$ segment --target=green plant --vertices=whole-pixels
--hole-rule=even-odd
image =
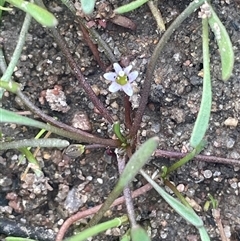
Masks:
[[[189,206],[185,200],[170,183],[168,178],[170,174],[196,156],[205,146],[204,137],[208,127],[210,117],[212,93],[211,84],[208,31],[208,24],[215,35],[220,51],[222,66],[222,78],[225,82],[230,76],[233,68],[234,57],[231,42],[226,30],[208,2],[203,5],[204,0],[192,1],[189,5],[168,28],[158,43],[148,64],[145,79],[142,90],[140,104],[134,119],[131,118],[131,105],[128,98],[134,93],[130,83],[137,78],[137,71],[130,72],[132,67],[128,66],[122,69],[107,46],[107,56],[114,66],[115,72],[105,73],[104,77],[113,82],[109,90],[113,92],[122,89],[128,95],[124,95],[125,117],[125,124],[129,130],[128,134],[121,132],[119,121],[114,123],[112,116],[94,92],[84,77],[79,67],[69,51],[65,42],[54,27],[57,23],[55,17],[47,11],[41,1],[36,1],[38,5],[20,0],[8,2],[27,13],[15,52],[12,59],[0,81],[0,87],[18,96],[31,112],[39,116],[44,122],[21,116],[11,111],[0,108],[0,123],[14,123],[47,130],[62,137],[77,141],[81,144],[74,144],[74,155],[80,155],[90,147],[112,148],[118,161],[120,177],[115,187],[105,202],[88,224],[85,230],[66,240],[83,240],[99,233],[109,228],[125,224],[129,219],[130,231],[126,237],[130,236],[132,240],[138,240],[140,235],[146,240],[150,239],[143,228],[139,226],[136,222],[131,196],[129,196],[129,184],[140,171],[146,180],[154,187],[162,198],[182,217],[197,228],[203,241],[210,240],[201,219]],[[204,74],[202,100],[198,117],[195,123],[190,142],[194,150],[171,166],[163,168],[161,176],[166,185],[172,189],[181,202],[170,196],[153,180],[142,170],[147,161],[157,148],[158,144],[158,137],[153,137],[139,147],[140,143],[137,143],[137,135],[148,100],[153,73],[159,56],[170,37],[183,21],[203,4],[201,14],[202,20],[203,60]],[[113,131],[118,139],[107,139],[76,129],[54,119],[44,113],[29,100],[21,89],[21,85],[11,80],[11,76],[21,54],[30,22],[30,15],[43,25],[48,26],[58,45],[64,54],[74,74],[92,102],[109,124],[113,124]],[[14,141],[3,143],[0,150],[16,148],[28,158],[30,164],[34,165],[33,169],[38,176],[43,175],[39,165],[28,147],[69,147],[69,141],[50,138],[48,140],[40,139],[36,140]],[[121,192],[124,192],[128,214],[128,218],[122,217],[98,224],[104,214]],[[115,9],[116,13],[121,14],[143,5],[146,1],[134,1],[128,5]],[[84,13],[89,14],[94,10],[95,1],[85,1],[81,0]],[[62,1],[69,7],[71,11],[75,13],[74,6],[71,1]],[[86,27],[84,19],[80,19],[82,26],[90,36],[90,30]],[[56,240],[61,241],[65,233],[59,233]],[[8,237],[7,240],[13,241],[18,238]]]

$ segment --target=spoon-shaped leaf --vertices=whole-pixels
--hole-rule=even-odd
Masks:
[[[91,14],[93,12],[95,3],[95,0],[81,0],[81,4],[83,12],[86,14]]]
[[[118,182],[116,186],[117,189],[121,189],[122,192],[123,188],[133,180],[135,176],[139,171],[146,163],[156,149],[158,145],[159,141],[159,137],[152,137],[143,144],[140,147],[133,155],[130,159],[123,171]]]
[[[232,44],[229,36],[224,26],[211,6],[209,4],[209,6],[211,10],[211,16],[208,18],[208,22],[212,31],[213,31],[218,45],[221,58],[222,76],[223,81],[227,81],[230,77],[233,69],[234,63],[234,54]]]
[[[209,52],[208,28],[208,21],[205,17],[203,20],[202,18],[202,27],[203,57],[203,66],[204,70],[203,85],[203,89],[201,103],[198,115],[193,130],[190,141],[191,146],[195,148],[197,147],[202,140],[207,130],[210,117],[211,108],[212,100],[211,79],[210,75]]]
[[[42,25],[48,27],[54,27],[56,26],[58,22],[54,15],[45,9],[33,3],[21,0],[5,0],[25,12],[30,14],[34,19]]]

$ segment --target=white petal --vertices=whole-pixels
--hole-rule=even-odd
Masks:
[[[122,86],[115,82],[111,82],[113,83],[109,86],[109,91],[114,93],[115,92],[116,92],[122,88]]]
[[[130,72],[132,68],[132,65],[127,66],[129,67],[124,68],[124,71],[127,76]]]
[[[121,71],[123,71],[121,67],[118,63],[114,63],[113,65],[114,69],[117,74]]]
[[[106,73],[103,75],[105,79],[111,81],[115,81],[115,80],[117,76],[118,75],[114,72],[110,72]]]
[[[134,81],[138,76],[138,71],[134,71],[132,72],[128,75],[128,79],[130,83]]]
[[[122,86],[123,91],[129,96],[132,96],[133,94],[133,90],[130,84],[130,83],[125,84],[127,85]]]

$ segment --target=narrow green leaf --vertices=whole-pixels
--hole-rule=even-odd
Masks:
[[[199,228],[198,227],[198,232],[199,230],[200,236],[202,241],[211,241],[209,236],[204,226]]]
[[[167,174],[168,176],[169,174],[182,166],[192,159],[201,152],[206,145],[208,143],[204,140],[201,140],[199,144],[189,153],[184,157],[182,158],[178,161],[169,167],[170,168],[164,167],[162,169],[162,178],[166,178]]]
[[[22,125],[32,126],[37,128],[49,130],[51,131],[50,129],[50,125],[48,125],[44,123],[34,120],[24,116],[19,115],[11,111],[10,111],[0,108],[0,123],[14,123]]]
[[[108,229],[115,227],[117,227],[127,222],[128,220],[127,216],[122,216],[124,217],[116,218],[115,219],[99,224],[94,226],[90,228],[84,230],[78,234],[71,237],[65,240],[66,241],[82,241],[86,240],[86,239],[94,236]]]
[[[16,149],[24,147],[54,147],[63,148],[67,147],[70,143],[67,141],[54,138],[49,138],[47,139],[27,139],[16,141],[0,143],[0,150]]]
[[[136,226],[132,228],[131,229],[131,240],[134,241],[151,241],[151,240],[148,235],[146,231],[139,225]]]
[[[211,6],[209,4],[209,6],[211,10],[211,15],[208,19],[208,22],[212,31],[213,31],[218,45],[221,58],[222,76],[223,81],[227,81],[230,77],[231,76],[234,64],[234,56],[233,47],[229,36],[225,27]]]
[[[203,89],[201,103],[198,115],[193,130],[190,141],[191,146],[195,148],[197,147],[204,137],[207,130],[210,118],[211,109],[212,101],[211,78],[210,73],[210,67],[209,60],[210,62],[209,53],[209,49],[208,28],[208,20],[205,18],[206,19],[202,19],[202,29],[203,55],[203,66],[204,70],[203,85]]]
[[[95,215],[88,224],[89,227],[96,225],[100,220],[104,214],[109,208],[114,201],[120,194],[123,190],[126,185],[133,180],[135,176],[143,165],[145,164],[156,149],[158,145],[159,141],[159,137],[153,137],[148,140],[143,144],[139,147],[139,148],[133,155],[130,159],[123,171],[123,173],[121,174],[118,182],[112,191],[108,196],[105,202],[104,203]]]
[[[6,241],[35,241],[37,240],[27,238],[15,237],[8,237],[7,236]]]
[[[18,150],[26,157],[28,161],[31,166],[32,169],[38,178],[39,177],[44,176],[43,171],[42,173],[41,168],[37,160],[31,152],[26,148],[19,148]]]
[[[135,176],[139,171],[146,163],[157,148],[158,147],[159,139],[158,137],[152,137],[143,144],[140,147],[132,156],[123,171],[116,186],[122,190],[128,184],[133,180]]]
[[[120,124],[121,123],[117,122],[113,124],[113,131],[118,138],[122,143],[126,143],[126,140],[123,136],[120,129]]]
[[[58,22],[54,15],[45,9],[33,3],[21,0],[5,0],[25,12],[30,14],[34,19],[42,25],[48,27],[54,27],[56,26]]]
[[[153,187],[162,197],[175,211],[187,221],[196,227],[199,228],[203,226],[203,222],[201,218],[190,208],[185,206],[180,202],[171,196],[166,192],[153,180],[142,170],[140,172],[143,176]]]
[[[95,3],[96,0],[81,0],[81,4],[83,12],[86,14],[90,14],[92,13],[94,9]]]
[[[21,87],[22,86],[18,83],[14,81],[8,81],[10,80],[3,81],[5,80],[0,80],[0,87],[1,87],[15,94],[17,93],[17,92]]]
[[[141,6],[145,3],[149,1],[147,0],[135,0],[137,1],[133,1],[127,4],[117,8],[117,9],[114,10],[114,12],[118,14],[122,14],[127,12],[132,11],[137,8]]]
[[[120,237],[119,241],[131,241],[130,230],[129,230],[121,237]]]

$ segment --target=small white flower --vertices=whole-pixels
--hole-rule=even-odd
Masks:
[[[128,96],[132,96],[133,94],[133,90],[131,84],[138,76],[138,72],[136,71],[130,72],[132,68],[131,64],[127,67],[123,69],[122,68],[118,63],[114,63],[113,65],[115,72],[110,72],[106,73],[103,75],[106,80],[112,81],[111,85],[109,87],[109,91],[114,93],[115,92],[119,90],[123,90]]]

